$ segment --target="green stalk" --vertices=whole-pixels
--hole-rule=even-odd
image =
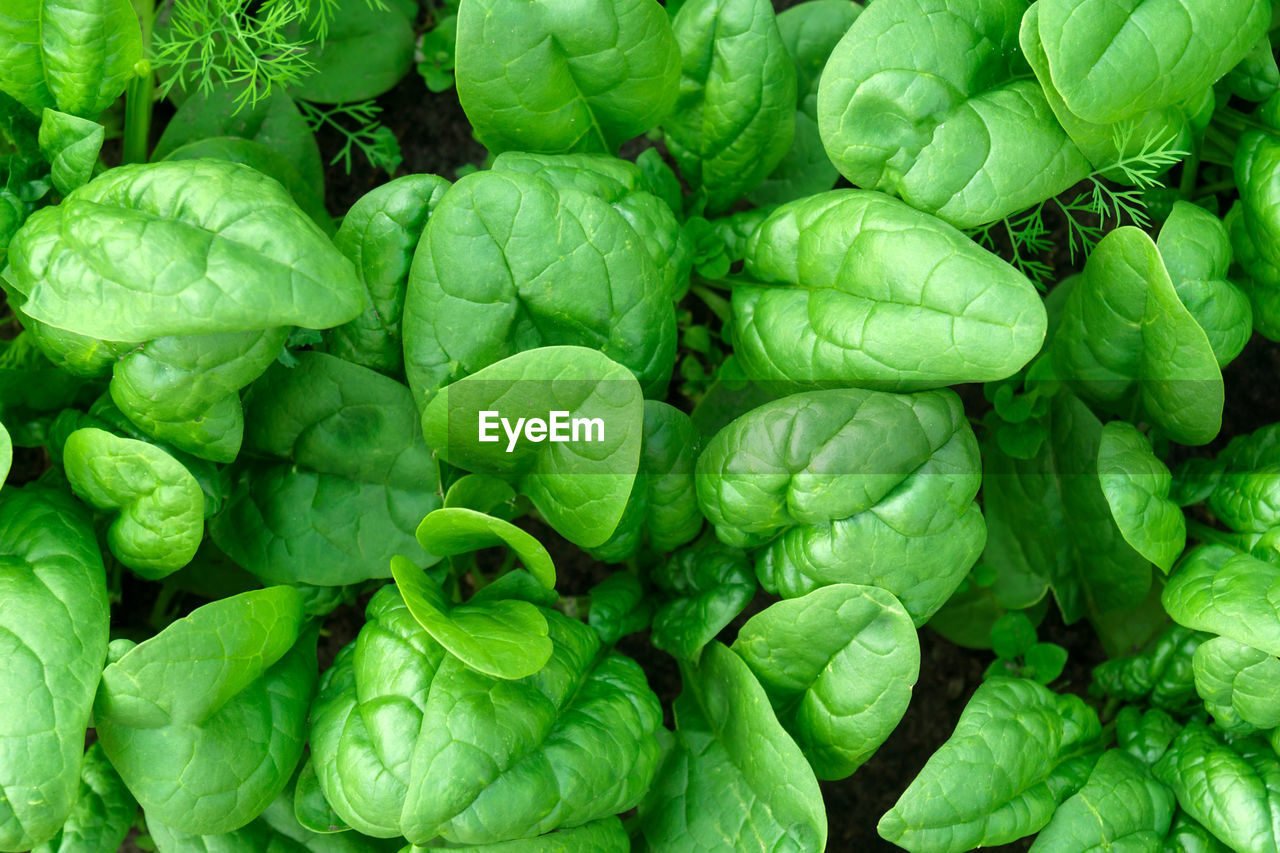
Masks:
[[[122,159],[124,163],[142,163],[148,161],[151,124],[155,87],[155,75],[148,60],[144,59],[138,66],[138,74],[130,83],[126,92],[125,116],[123,135],[123,154]],[[155,14],[155,0],[132,0],[140,24],[144,48],[149,54]]]

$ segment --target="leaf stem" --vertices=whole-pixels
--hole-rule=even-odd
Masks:
[[[152,113],[154,104],[155,76],[148,59],[144,58],[137,69],[137,75],[128,85],[126,95],[122,162],[127,163],[140,163],[148,161]],[[154,0],[131,0],[140,24],[144,51],[150,54],[155,11]]]

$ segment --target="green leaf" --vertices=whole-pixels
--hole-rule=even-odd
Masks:
[[[1191,720],[1153,769],[1156,777],[1173,791],[1180,807],[1231,849],[1273,853],[1280,848],[1280,835],[1274,817],[1280,807],[1280,760],[1266,743],[1244,740],[1232,746],[1225,745],[1202,723]]]
[[[696,661],[702,649],[740,614],[755,594],[757,585],[751,565],[744,551],[707,539],[678,552],[652,569],[651,582],[669,596],[655,612],[650,639],[654,646],[683,660]]]
[[[796,72],[780,34],[772,6],[765,0],[690,0],[681,6],[672,23],[682,60],[679,92],[672,115],[664,122],[664,140],[687,184],[705,195],[710,213],[723,212],[767,177],[790,149],[795,131]]]
[[[1222,546],[1208,546],[1192,551],[1167,583],[1161,600],[1173,620],[1191,629],[1221,635],[1261,650],[1272,656],[1280,655],[1280,567],[1257,559],[1247,554],[1224,555]]]
[[[118,560],[145,578],[156,580],[177,571],[192,560],[204,535],[204,497],[199,483],[178,460],[154,444],[116,436],[99,428],[78,429],[68,437],[62,451],[66,475],[74,492],[94,508],[116,516],[107,532],[107,544]]]
[[[1204,129],[1198,126],[1198,111],[1207,95],[1212,110],[1212,94],[1207,91],[1198,92],[1185,101],[1143,110],[1136,104],[1134,113],[1120,121],[1092,122],[1075,113],[1062,98],[1051,73],[1040,31],[1041,4],[1033,3],[1022,18],[1019,36],[1021,50],[1042,88],[1044,95],[1056,118],[1072,141],[1095,168],[1101,170],[1106,179],[1127,184],[1134,183],[1124,169],[1114,167],[1118,163],[1137,163],[1155,144],[1164,143],[1168,149],[1186,152],[1195,145],[1195,133]],[[1171,163],[1153,170],[1152,175],[1169,167]]]
[[[644,409],[639,386],[626,369],[595,350],[568,346],[534,349],[516,354],[442,389],[425,407],[422,424],[428,442],[445,461],[464,470],[500,476],[513,484],[560,534],[581,547],[595,547],[606,541],[618,524],[630,495],[639,461]],[[480,441],[480,412],[489,412],[520,429],[518,419],[540,418],[545,422],[556,411],[569,413],[570,418],[596,419],[601,426],[597,434],[590,429],[576,442],[566,426],[567,441],[543,442],[543,437],[509,438],[494,419],[488,441]]]
[[[623,637],[647,628],[653,615],[653,605],[645,595],[645,590],[637,576],[628,572],[616,572],[592,587],[589,593],[588,623],[600,636],[602,642],[607,645],[614,645]]]
[[[294,588],[278,586],[240,594],[204,605],[138,646],[127,640],[114,640],[94,707],[94,723],[106,754],[147,813],[187,834],[214,834],[240,827],[262,811],[286,786],[301,755],[316,671],[316,631],[303,629],[302,597]]]
[[[1167,713],[1158,709],[1141,710],[1131,705],[1121,709],[1116,718],[1117,745],[1149,767],[1159,760],[1182,729],[1182,724]]]
[[[1091,122],[1116,122],[1140,112],[1183,101],[1206,89],[1244,58],[1266,31],[1270,18],[1269,4],[1261,0],[1195,0],[1174,8],[1139,3],[1116,6],[1104,0],[1041,0],[1039,14],[1049,70],[1058,91],[1073,112]]]
[[[422,517],[440,506],[438,465],[421,435],[411,394],[402,384],[369,370],[321,353],[301,351],[297,368],[275,365],[252,389],[246,400],[249,427],[245,441],[248,453],[237,465],[229,503],[210,525],[214,541],[239,564],[266,581],[336,586],[390,576],[390,556],[401,553],[424,565],[433,558],[418,545],[414,532]]]
[[[217,87],[207,92],[195,91],[188,94],[167,124],[151,155],[154,162],[164,160],[175,150],[201,139],[230,136],[257,142],[283,157],[295,170],[304,183],[322,197],[324,186],[324,167],[315,138],[294,100],[280,90],[253,100],[244,98],[243,89],[236,87]]]
[[[489,547],[505,545],[514,551],[531,574],[548,589],[554,588],[556,576],[553,562],[545,548],[536,538],[507,521],[467,508],[455,507],[434,510],[423,519],[416,531],[417,540],[427,552],[444,557],[467,553]]]
[[[675,702],[676,737],[639,812],[640,829],[650,848],[658,850],[717,851],[755,848],[815,853],[826,849],[827,819],[818,783],[800,750],[775,717],[765,692],[744,662],[727,647],[714,642],[705,649],[699,666],[685,670],[685,690]]]
[[[413,19],[417,12],[416,4],[403,2],[369,3],[364,0],[342,0],[329,6],[334,12],[327,22],[328,31],[322,38],[314,23],[302,28],[302,37],[310,41],[305,58],[315,69],[288,90],[297,99],[329,104],[354,103],[374,98],[393,88],[412,68],[414,51]]]
[[[10,246],[10,282],[21,297],[20,306],[27,316],[71,332],[112,341],[144,341],[163,336],[251,330],[286,325],[323,328],[349,321],[360,309],[360,288],[350,264],[302,213],[276,182],[242,165],[199,159],[115,168],[70,194],[60,205],[36,211]]]
[[[824,71],[818,95],[818,118],[822,139],[833,162],[856,187],[885,191],[962,229],[999,220],[1071,188],[1090,173],[1089,163],[1061,129],[1018,48],[1019,25],[1027,5],[1021,0],[892,0],[870,5],[835,48]]]
[[[655,552],[669,552],[693,539],[702,528],[703,518],[698,508],[694,472],[697,457],[701,447],[701,438],[688,415],[665,403],[646,399],[644,406],[644,427],[639,468],[627,506],[617,528],[607,542],[592,551],[593,556],[606,562],[620,562],[635,555],[646,540]]]
[[[517,498],[516,492],[505,480],[489,475],[467,474],[454,481],[444,495],[443,508],[463,508],[510,520],[510,513]]]
[[[632,808],[648,788],[659,757],[655,734],[662,712],[639,667],[627,658],[603,652],[594,630],[553,610],[543,610],[554,651],[546,666],[528,678],[514,681],[485,677],[444,652],[410,615],[394,587],[383,587],[369,603],[368,620],[354,644],[343,651],[324,680],[312,714],[312,752],[320,786],[337,813],[357,831],[381,837],[400,835],[420,845],[440,837],[454,846],[492,844],[585,824]]]
[[[631,849],[631,844],[621,821],[614,816],[580,826],[532,838],[478,845],[456,846],[452,849],[472,853],[628,853]],[[420,853],[434,848],[412,847],[412,853]]]
[[[365,290],[366,304],[363,312],[355,320],[331,330],[327,351],[344,359],[395,376],[402,370],[404,361],[401,328],[408,280],[414,252],[432,212],[449,186],[448,181],[433,175],[408,175],[383,184],[361,197],[346,214],[334,240],[335,245],[353,264]]]
[[[1046,320],[1043,304],[1031,283],[1020,273],[952,227],[879,193],[840,189],[782,205],[754,232],[747,246],[746,270],[761,286],[735,285],[732,298],[735,350],[749,378],[903,391],[1004,378],[1018,371],[1037,354],[1044,339]]]
[[[1270,34],[1263,36],[1244,57],[1220,82],[1233,94],[1244,99],[1257,102],[1266,101],[1280,89],[1280,71],[1275,58]]]
[[[1222,378],[1209,338],[1180,300],[1154,241],[1137,227],[1121,227],[1110,232],[1097,245],[1086,264],[1084,273],[1070,292],[1051,348],[1056,374],[1081,395],[1109,408],[1135,408],[1171,439],[1187,444],[1206,444],[1221,428],[1223,397]]]
[[[1101,729],[1095,713],[1076,695],[1056,695],[1034,681],[994,678],[983,683],[969,701],[951,737],[932,756],[895,805],[877,824],[881,837],[915,853],[960,853],[978,847],[1004,844],[1040,830],[1051,819],[1062,797],[1072,792],[1066,780],[1054,775],[1067,769],[1068,758],[1099,736]],[[984,784],[974,784],[974,767],[1000,770],[986,776]]]
[[[824,587],[796,600],[776,602],[746,622],[732,647],[754,672],[778,711],[783,724],[795,738],[819,779],[840,779],[850,775],[867,760],[894,729],[905,712],[919,669],[919,650],[913,622],[893,594],[876,587],[838,584]]]
[[[614,154],[622,143],[657,125],[669,111],[676,96],[680,52],[664,9],[652,0],[605,0],[591,4],[582,0],[543,0],[534,4],[506,0],[464,0],[458,9],[455,75],[459,99],[481,143],[495,154],[510,150],[549,153],[590,152]]]
[[[94,118],[110,106],[145,66],[143,39],[137,17],[128,0],[16,0],[6,5],[4,20],[0,20],[0,90],[21,102],[28,110],[38,114],[45,107],[85,118]]]
[[[1253,313],[1248,298],[1242,290],[1226,277],[1233,258],[1228,229],[1217,217],[1200,207],[1185,201],[1177,201],[1160,231],[1157,246],[1179,297],[1209,338],[1219,365],[1225,366],[1241,353],[1253,333]]]
[[[108,606],[105,574],[88,511],[64,492],[27,487],[22,489],[6,488],[0,495],[0,645],[4,666],[0,671],[0,766],[7,768],[0,786],[0,849],[23,850],[52,839],[76,805],[85,736],[98,679],[107,652]]]
[[[1130,545],[1167,574],[1184,549],[1186,541],[1186,523],[1181,510],[1170,498],[1172,477],[1168,469],[1155,455],[1147,438],[1132,425],[1124,421],[1113,421],[1103,426],[1098,451],[1098,479],[1117,527]]]
[[[11,468],[13,453],[13,447],[10,435],[3,423],[0,423],[0,487],[2,487],[4,482],[7,478]]]
[[[1142,763],[1122,751],[1113,749],[1104,753],[1095,766],[1085,786],[1061,805],[1030,847],[1031,853],[1089,853],[1116,850],[1155,850],[1169,829],[1175,809],[1174,797],[1168,789],[1154,779]]]
[[[541,346],[566,345],[589,347],[630,368],[650,394],[662,397],[674,362],[676,331],[671,292],[656,283],[669,280],[655,259],[652,233],[635,218],[637,202],[612,204],[580,158],[567,159],[560,171],[580,178],[586,189],[566,185],[549,173],[526,174],[517,168],[476,172],[456,182],[436,205],[413,259],[405,305],[403,327],[406,372],[417,399],[424,404],[438,389],[514,354]],[[650,212],[662,203],[649,195]]]
[[[391,563],[392,574],[411,613],[421,626],[451,654],[472,669],[495,678],[520,679],[534,674],[546,664],[552,653],[546,620],[536,606],[524,601],[508,600],[489,601],[453,606],[447,603],[441,590],[413,562],[401,557],[393,557]]]
[[[811,0],[792,7],[777,15],[777,24],[781,38],[795,66],[797,81],[797,104],[795,116],[795,132],[790,149],[766,179],[747,196],[755,204],[779,204],[831,189],[840,175],[827,155],[819,132],[817,102],[819,79],[831,52],[861,11],[861,5],[847,0]]]
[[[322,230],[329,234],[333,233],[333,222],[324,205],[323,185],[307,182],[287,157],[256,141],[234,136],[215,136],[194,140],[169,152],[165,159],[171,161],[210,158],[245,165],[273,179],[283,186],[298,205]]]
[[[765,590],[793,598],[833,582],[881,586],[896,595],[919,626],[950,597],[982,550],[986,530],[974,500],[980,478],[977,442],[953,391],[936,391],[905,395],[851,389],[799,393],[759,407],[718,432],[697,462],[699,505],[723,542],[741,547],[768,546],[756,557],[756,572]]]
[[[1093,691],[1125,701],[1147,701],[1158,708],[1182,714],[1199,703],[1195,692],[1192,660],[1195,650],[1206,639],[1205,635],[1174,624],[1164,631],[1149,650],[1127,657],[1112,658],[1096,667],[1093,674]]]
[[[1193,661],[1196,688],[1216,722],[1221,728],[1240,730],[1242,722],[1245,733],[1250,729],[1267,730],[1280,726],[1280,659],[1226,637],[1215,637],[1205,642],[1196,650]]]
[[[42,114],[39,136],[40,151],[51,165],[51,178],[54,185],[61,194],[66,195],[89,181],[93,174],[104,138],[105,128],[97,122],[46,108]]]
[[[1062,673],[1068,658],[1068,653],[1066,649],[1059,645],[1051,643],[1036,643],[1026,650],[1024,657],[1024,670],[1028,676],[1039,683],[1047,685],[1056,680]]]
[[[1036,630],[1034,625],[1025,613],[1016,611],[1001,616],[993,625],[990,633],[992,649],[999,658],[1011,660],[1018,658],[1029,652],[1036,642]]]
[[[137,812],[137,805],[106,757],[100,744],[95,743],[86,750],[80,769],[80,786],[74,807],[59,831],[50,841],[33,848],[32,853],[103,853],[119,849],[133,823]]]
[[[1273,424],[1260,428],[1251,434],[1234,436],[1218,457],[1214,466],[1205,473],[1208,505],[1216,517],[1229,527],[1239,532],[1264,533],[1280,524],[1280,425]]]

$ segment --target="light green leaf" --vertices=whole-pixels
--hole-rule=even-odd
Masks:
[[[1062,318],[1051,345],[1057,378],[1073,384],[1074,391],[1106,407],[1135,407],[1168,437],[1185,444],[1204,444],[1211,440],[1221,428],[1223,393],[1222,379],[1210,340],[1178,297],[1156,245],[1146,233],[1129,225],[1109,232],[1091,253],[1083,275],[1068,294]]]
[[[675,98],[679,68],[679,50],[664,9],[652,0],[542,0],[532,3],[503,0],[463,0],[458,7],[455,77],[459,99],[481,143],[495,154],[510,150],[549,153],[592,152],[615,154],[619,145],[653,127],[667,115]]]
[[[428,442],[445,461],[464,470],[500,476],[513,484],[563,536],[582,547],[596,547],[608,539],[620,520],[632,488],[639,461],[644,409],[639,385],[625,368],[595,350],[564,346],[528,350],[505,359],[442,389],[425,407],[422,424]],[[566,421],[566,441],[549,441],[551,412],[566,412],[569,419],[595,419],[600,429],[588,425],[576,441]],[[510,428],[533,418],[541,419],[548,428],[545,435],[509,437]],[[480,412],[494,413],[488,441],[480,441]],[[498,418],[506,419],[508,426],[500,428]]]
[[[1261,650],[1272,656],[1280,656],[1280,567],[1241,553],[1228,556],[1222,546],[1207,546],[1191,552],[1168,582],[1162,596],[1163,604],[1173,620],[1186,627],[1227,637]]]
[[[532,575],[550,590],[555,586],[555,567],[546,549],[536,538],[507,521],[467,508],[454,507],[434,510],[423,519],[416,531],[416,537],[425,550],[442,557],[467,553],[485,548],[504,545],[512,549]]]
[[[1280,809],[1280,760],[1266,743],[1245,740],[1226,746],[1202,723],[1191,720],[1153,770],[1156,777],[1173,791],[1180,807],[1231,849],[1273,853],[1280,849],[1280,835],[1275,816]]]
[[[676,106],[663,126],[665,142],[688,185],[705,193],[708,212],[721,213],[768,177],[790,148],[795,131],[796,71],[782,40],[771,4],[763,0],[690,0],[681,6],[672,23],[683,63]]]
[[[789,732],[794,736],[819,779],[841,779],[854,773],[888,737],[905,713],[919,670],[919,646],[911,619],[893,594],[876,587],[838,584],[824,587],[798,599],[777,602],[755,616],[740,629],[733,647],[757,676]]]
[[[308,710],[316,678],[316,630],[303,630],[302,596],[292,587],[277,586],[240,594],[202,606],[138,646],[127,640],[115,640],[94,707],[95,725],[105,752],[147,814],[183,832],[197,835],[218,834],[242,826],[262,811],[285,788],[302,753]]]
[[[839,384],[901,391],[1004,378],[1017,372],[1040,351],[1047,323],[1042,300],[1026,277],[952,227],[879,193],[838,189],[781,206],[754,232],[747,246],[746,272],[763,286],[734,285],[732,299],[735,351],[748,378],[816,384]]]
[[[198,482],[178,460],[157,446],[142,441],[118,437],[102,429],[78,429],[68,437],[62,451],[67,478],[76,494],[95,508],[117,516],[106,533],[108,546],[119,561],[147,579],[160,579],[191,562],[204,536],[204,495]]]
[[[43,111],[39,134],[39,141],[41,152],[51,165],[51,179],[56,189],[65,195],[88,182],[92,176],[105,135],[105,128],[97,122],[47,108]]]
[[[1041,30],[1052,81],[1071,110],[1088,121],[1099,123],[1119,121],[1140,112],[1182,102],[1209,87],[1243,59],[1265,33],[1270,20],[1270,5],[1263,0],[1190,0],[1172,5],[1133,2],[1114,3],[1109,0],[1040,0],[1039,11]]]
[[[1101,853],[1118,850],[1155,850],[1168,831],[1175,811],[1175,801],[1171,792],[1153,778],[1143,764],[1123,751],[1113,749],[1104,753],[1095,766],[1085,786],[1061,805],[1030,847],[1031,853]]]
[[[764,691],[746,664],[728,648],[715,641],[705,649],[699,666],[685,670],[685,689],[675,703],[676,738],[639,813],[640,829],[651,850],[679,850],[686,853],[752,849],[821,853],[827,843],[827,819],[818,783],[800,750],[776,719]]]
[[[391,563],[392,574],[411,613],[421,626],[451,654],[472,669],[495,678],[520,679],[534,674],[546,664],[552,653],[546,620],[533,604],[516,600],[483,601],[454,606],[447,603],[441,590],[413,563],[402,557],[393,557]]]
[[[954,392],[936,391],[905,395],[847,389],[800,393],[759,407],[721,430],[708,444],[697,464],[699,504],[721,540],[743,548],[768,544],[756,557],[756,572],[766,590],[794,598],[831,583],[878,585],[896,595],[919,626],[950,597],[982,550],[986,530],[974,499],[981,479],[977,443]]]
[[[1157,246],[1179,297],[1209,338],[1219,365],[1225,366],[1241,353],[1253,333],[1253,313],[1248,298],[1227,276],[1232,260],[1232,250],[1227,228],[1217,217],[1200,207],[1185,201],[1177,201],[1160,231]]]
[[[16,99],[35,114],[47,107],[85,118],[95,118],[122,94],[131,80],[146,68],[141,28],[129,0],[14,0],[6,4],[4,18],[0,20],[0,90]]]
[[[0,849],[25,850],[53,838],[75,806],[86,733],[97,682],[107,652],[108,604],[105,573],[89,513],[67,493],[28,486],[22,489],[6,488],[0,497],[0,645],[0,746],[0,767],[7,768],[0,783]]]
[[[1222,636],[1209,639],[1197,649],[1193,661],[1196,689],[1205,702],[1206,708],[1221,728],[1248,733],[1250,729],[1267,730],[1280,726],[1280,658]]]
[[[1048,823],[1062,798],[1072,792],[1070,783],[1056,774],[1076,775],[1068,758],[1099,736],[1101,729],[1096,714],[1076,695],[1057,695],[1033,681],[995,678],[985,681],[969,701],[951,737],[932,756],[895,805],[878,823],[880,836],[914,853],[963,853],[977,847],[1000,845],[1036,832]],[[975,767],[984,768],[984,784],[974,784]]]
[[[409,2],[369,3],[362,0],[342,0],[329,6],[333,11],[325,37],[321,40],[313,22],[302,28],[301,38],[310,41],[304,57],[315,69],[290,88],[289,94],[298,99],[322,103],[354,103],[377,97],[394,87],[412,68],[414,52],[413,19],[417,12],[417,4]]]
[[[834,164],[855,186],[887,192],[960,228],[999,220],[1064,191],[1090,173],[1089,163],[1058,124],[1018,47],[1019,25],[1027,5],[1021,0],[879,0],[858,17],[831,55],[818,92],[818,119],[823,141]]]
[[[1130,545],[1167,574],[1184,549],[1186,541],[1186,523],[1181,510],[1170,498],[1172,476],[1166,466],[1155,455],[1147,438],[1132,425],[1124,421],[1113,421],[1103,426],[1098,450],[1097,465],[1099,482],[1117,527]]]
[[[57,834],[47,843],[36,846],[30,853],[105,853],[118,850],[134,822],[138,806],[107,759],[100,744],[95,743],[86,750],[80,770],[80,788],[73,809]]]
[[[366,305],[361,315],[351,322],[333,329],[328,338],[328,351],[344,359],[392,375],[398,374],[403,368],[401,325],[409,274],[414,252],[432,212],[449,186],[448,181],[433,175],[408,175],[381,185],[360,198],[346,214],[334,240],[335,245],[353,264],[366,292]]]

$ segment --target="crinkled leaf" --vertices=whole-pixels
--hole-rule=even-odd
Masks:
[[[1171,792],[1153,778],[1143,764],[1123,751],[1112,749],[1101,756],[1083,788],[1069,798],[1057,809],[1048,825],[1040,832],[1030,849],[1034,853],[1088,853],[1118,850],[1155,850],[1168,831],[1174,814],[1175,802]]]
[[[882,0],[860,15],[834,50],[824,72],[818,98],[818,118],[824,143],[834,163],[855,186],[888,192],[961,228],[998,220],[1066,190],[1089,174],[1089,163],[1058,124],[1018,47],[1019,25],[1026,7],[1021,0]]]
[[[92,176],[105,135],[105,128],[97,122],[46,108],[42,114],[39,136],[40,150],[51,165],[51,179],[56,189],[65,195],[88,182]]]
[[[108,606],[105,574],[89,514],[67,494],[28,486],[22,489],[6,488],[0,495],[0,634],[0,730],[0,767],[6,768],[0,784],[0,849],[25,850],[52,838],[75,807],[87,726],[98,678],[106,655]]]
[[[401,325],[408,279],[414,252],[431,213],[449,186],[448,181],[433,175],[408,175],[378,187],[360,198],[346,214],[334,240],[335,245],[353,264],[366,292],[366,304],[361,316],[331,331],[328,341],[328,351],[344,359],[393,375],[403,368]]]
[[[509,0],[467,0],[459,5],[455,74],[458,96],[480,141],[495,154],[510,150],[552,153],[585,152],[615,153],[619,145],[651,128],[666,116],[675,98],[679,71],[679,50],[665,10],[653,0],[546,0],[531,3]]]
[[[654,616],[651,638],[653,645],[681,659],[696,661],[703,647],[713,640],[747,605],[755,594],[757,583],[750,563],[743,551],[712,540],[706,540],[676,553],[653,568],[651,578],[653,584],[669,596],[658,608]]]
[[[1237,723],[1244,723],[1246,733],[1250,727],[1261,731],[1280,727],[1280,658],[1222,636],[1209,639],[1197,649],[1193,659],[1193,667],[1197,691],[1220,727],[1240,729]]]
[[[95,118],[123,93],[127,85],[144,67],[144,46],[139,22],[129,0],[14,0],[6,4],[4,19],[0,19],[0,89],[37,114],[45,107],[86,118]]]
[[[181,568],[192,560],[204,536],[204,496],[199,483],[180,462],[161,448],[147,442],[118,437],[103,430],[92,428],[77,430],[68,437],[62,451],[67,478],[76,494],[95,508],[116,516],[107,532],[107,544],[119,561],[147,579],[159,579]]]
[[[796,72],[780,34],[772,6],[765,0],[690,0],[681,6],[672,23],[682,59],[679,93],[674,110],[663,126],[665,142],[687,183],[706,195],[708,210],[717,214],[765,180],[790,149],[795,131]]]
[[[879,193],[838,189],[781,206],[754,232],[747,246],[746,270],[764,286],[735,285],[732,298],[735,351],[748,378],[906,390],[1004,378],[1018,371],[1038,352],[1045,335],[1046,318],[1042,301],[1026,277],[952,227]]]
[[[769,543],[757,558],[756,571],[765,589],[792,598],[833,582],[878,585],[896,594],[917,624],[923,624],[955,590],[981,551],[986,534],[981,514],[973,500],[980,482],[978,446],[958,399],[950,390],[903,395],[848,389],[800,393],[757,408],[720,431],[708,444],[697,464],[699,504],[722,541],[745,548]]]
[[[882,837],[914,853],[961,853],[977,847],[1004,844],[1037,831],[1049,822],[1062,797],[1072,792],[1053,778],[1066,759],[1101,734],[1097,715],[1076,695],[1057,695],[1033,681],[995,678],[984,682],[969,701],[952,735],[933,755],[890,812],[881,819],[877,828]],[[976,768],[983,768],[984,784],[974,784]]]
[[[1179,298],[1155,243],[1139,228],[1126,226],[1107,233],[1090,255],[1083,275],[1070,291],[1051,347],[1057,377],[1071,383],[1074,391],[1100,404],[1113,407],[1137,406],[1144,417],[1175,441],[1187,444],[1204,444],[1211,440],[1221,428],[1223,397],[1222,377],[1209,338]]]
[[[1246,554],[1223,555],[1211,546],[1193,551],[1170,579],[1162,595],[1162,601],[1172,620],[1191,629],[1221,635],[1261,650],[1272,656],[1280,656],[1280,567]]]
[[[33,848],[32,853],[106,853],[119,849],[135,819],[138,807],[118,774],[108,761],[100,744],[95,743],[86,750],[80,770],[80,788],[73,809],[57,834],[48,842]]]
[[[212,538],[240,565],[266,580],[334,586],[390,575],[389,558],[398,553],[425,565],[432,557],[420,547],[413,533],[423,516],[440,506],[438,465],[422,438],[411,394],[405,386],[378,373],[322,353],[303,352],[296,367],[275,366],[255,384],[245,403],[249,414],[245,448],[256,456],[241,460],[229,504],[211,523]]]
[[[183,832],[202,835],[231,831],[255,817],[285,788],[302,753],[307,717],[316,677],[316,630],[303,630],[302,596],[291,587],[278,586],[249,592],[204,605],[138,646],[127,640],[115,640],[94,707],[94,721],[105,753],[147,813]]]

